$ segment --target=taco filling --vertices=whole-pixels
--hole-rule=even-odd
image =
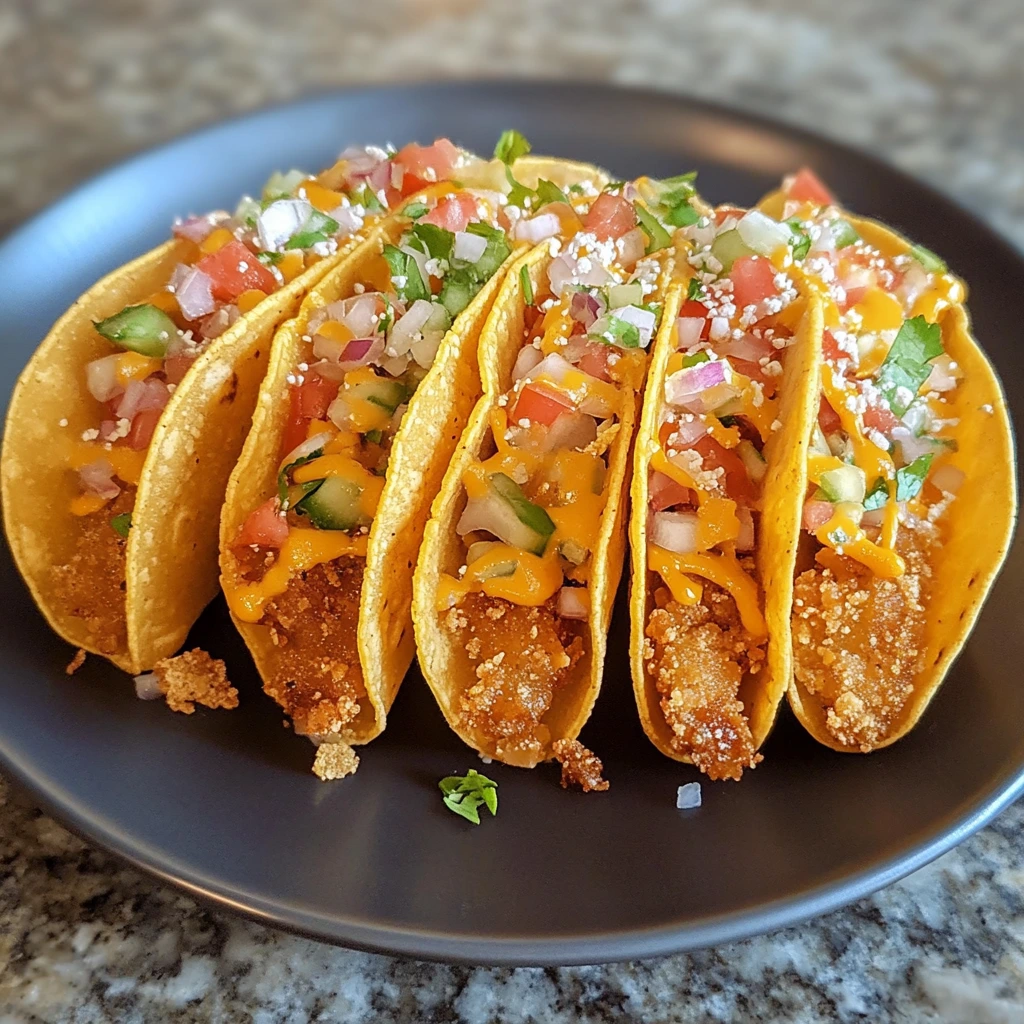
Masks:
[[[689,180],[642,181],[612,185],[594,199],[578,197],[534,205],[519,229],[532,224],[537,242],[550,236],[551,258],[542,287],[534,291],[523,267],[526,336],[511,371],[512,384],[497,400],[489,415],[494,454],[471,463],[461,478],[467,501],[455,529],[464,542],[464,561],[457,576],[442,575],[436,597],[442,626],[475,664],[475,682],[460,695],[460,725],[509,763],[533,765],[552,737],[543,719],[588,649],[593,575],[605,571],[594,560],[610,503],[619,501],[608,487],[609,452],[617,438],[625,409],[631,408],[646,373],[647,351],[660,320],[660,282],[670,246],[671,212],[684,217],[693,193]]]
[[[804,241],[799,270],[822,295],[825,316],[820,408],[808,459],[809,487],[802,512],[808,550],[804,569],[796,578],[792,621],[796,679],[824,705],[828,732],[841,744],[868,752],[887,738],[911,695],[923,665],[928,608],[934,584],[931,569],[950,507],[965,475],[948,460],[957,447],[958,418],[949,414],[962,373],[943,347],[945,313],[964,298],[963,287],[933,252],[903,243],[883,247],[861,236],[821,183],[806,169],[785,184],[785,216]]]
[[[83,386],[97,403],[95,423],[70,445],[69,467],[76,472],[79,492],[71,501],[70,512],[83,519],[76,550],[66,565],[56,567],[56,576],[66,593],[66,602],[80,617],[93,622],[99,645],[112,652],[124,644],[124,616],[111,613],[124,603],[125,556],[135,492],[150,443],[163,410],[190,367],[210,343],[269,296],[366,229],[409,194],[450,175],[461,153],[443,138],[427,148],[412,144],[394,154],[375,147],[347,149],[333,167],[316,178],[297,170],[271,176],[258,199],[245,195],[234,212],[216,211],[176,222],[173,229],[182,257],[163,288],[95,324],[96,332],[111,343],[111,353],[86,364]],[[103,577],[117,576],[119,596],[96,584],[100,564]]]
[[[668,361],[648,474],[647,564],[661,578],[646,626],[643,657],[656,685],[673,748],[714,779],[737,779],[760,760],[742,693],[743,681],[763,670],[768,636],[763,607],[763,588],[753,554],[758,544],[763,483],[768,471],[764,448],[779,428],[779,390],[788,352],[806,308],[789,275],[793,240],[790,228],[760,213],[727,207],[683,229],[693,248],[688,260],[693,273],[676,325],[676,346]]]
[[[242,573],[242,582],[226,589],[231,610],[240,621],[267,625],[278,655],[264,687],[294,719],[297,731],[313,735],[340,733],[365,707],[366,692],[356,637],[368,539],[385,482],[392,445],[411,399],[430,368],[454,320],[512,253],[505,219],[493,192],[466,189],[439,194],[437,188],[415,196],[405,208],[411,224],[398,240],[367,264],[353,295],[316,310],[307,318],[300,356],[287,380],[288,417],[282,440],[278,490],[247,517],[232,545]]]

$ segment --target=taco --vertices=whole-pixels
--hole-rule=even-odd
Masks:
[[[408,194],[478,161],[443,139],[427,147],[412,145],[393,155],[376,148],[346,150],[334,166],[315,179],[300,171],[272,175],[259,199],[244,197],[232,215],[223,210],[175,223],[174,239],[107,276],[86,293],[57,322],[19,379],[8,413],[2,459],[2,490],[6,532],[18,567],[50,625],[71,644],[105,656],[130,673],[147,669],[179,647],[193,621],[217,590],[217,520],[226,482],[244,440],[276,326],[295,313],[303,295],[315,282],[371,235],[385,214]]]
[[[694,764],[712,779],[739,779],[744,769],[754,767],[789,682],[791,655],[787,626],[800,515],[794,484],[801,471],[813,412],[813,379],[820,336],[820,308],[815,298],[801,297],[785,267],[791,259],[789,229],[761,213],[726,207],[683,229],[690,246],[685,260],[690,281],[673,289],[666,304],[667,327],[655,348],[634,459],[630,537],[632,551],[631,664],[637,706],[648,738],[667,756]]]
[[[512,268],[481,340],[480,363],[485,394],[476,406],[432,509],[416,570],[413,614],[421,669],[452,729],[480,754],[527,768],[564,751],[585,724],[599,692],[611,610],[623,559],[627,468],[649,345],[655,336],[674,255],[672,231],[697,216],[691,176],[660,182],[648,180],[610,185],[597,196],[555,197],[551,207],[534,201],[528,223],[546,238]]]
[[[792,614],[793,678],[788,697],[799,720],[818,741],[838,751],[867,752],[894,743],[917,723],[967,638],[1006,553],[1016,512],[1016,484],[1012,436],[1005,401],[996,375],[971,334],[963,283],[949,272],[941,258],[875,222],[847,215],[811,171],[802,170],[762,203],[763,210],[786,219],[799,240],[794,274],[806,292],[819,295],[824,313],[822,356],[806,468],[802,555],[796,574]]]
[[[498,178],[489,164],[460,168],[461,184],[444,183],[418,191],[363,249],[324,278],[308,295],[297,317],[278,332],[250,434],[228,487],[221,524],[221,582],[233,617],[256,661],[267,691],[292,717],[296,731],[318,740],[366,743],[384,730],[387,712],[413,658],[412,573],[430,504],[480,391],[476,343],[507,269],[527,246],[507,214],[508,196],[490,185],[509,186],[500,160]],[[604,181],[597,169],[534,158],[514,165],[523,182],[559,189],[580,179]]]

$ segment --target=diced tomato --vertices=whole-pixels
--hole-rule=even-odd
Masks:
[[[273,275],[242,242],[234,239],[212,254],[206,256],[197,263],[197,268],[208,275],[213,281],[211,290],[214,298],[222,302],[233,302],[242,292],[252,289],[259,289],[269,294],[277,289],[277,281]]]
[[[163,370],[168,384],[179,384],[195,360],[195,355],[183,351],[168,356],[163,362]]]
[[[693,490],[680,484],[667,475],[654,470],[651,475],[649,487],[649,495],[651,506],[654,511],[661,511],[676,505],[687,505],[695,503],[696,494]]]
[[[340,384],[311,372],[305,379],[303,383],[295,388],[298,398],[297,408],[299,415],[308,420],[325,418],[329,406],[337,396]]]
[[[405,170],[401,188],[402,195],[407,195],[438,182],[449,178],[458,157],[458,149],[446,138],[437,139],[431,146],[424,146],[414,143],[406,144],[395,156],[394,163],[400,165]]]
[[[739,219],[743,217],[747,211],[744,209],[728,204],[724,204],[715,209],[715,221],[717,227],[722,224],[731,217]]]
[[[859,286],[851,288],[845,290],[845,300],[841,307],[841,311],[844,312],[856,305],[863,299],[868,290],[868,286]]]
[[[877,430],[888,436],[894,427],[898,426],[900,420],[886,407],[881,405],[877,406],[868,405],[863,414],[863,421],[866,428]]]
[[[743,462],[733,450],[725,448],[705,433],[692,447],[702,456],[704,471],[712,471],[720,467],[725,471],[724,489],[728,497],[743,505],[752,505],[757,499],[757,493]]]
[[[767,375],[761,365],[755,362],[732,357],[728,360],[735,371],[759,383],[766,398],[774,397],[778,384],[778,378]]]
[[[832,518],[834,510],[833,504],[827,501],[809,499],[804,503],[802,522],[803,528],[809,532],[815,532]]]
[[[247,517],[235,541],[234,547],[257,545],[268,548],[280,548],[287,539],[288,533],[287,521],[280,513],[280,499],[275,495],[256,509]]]
[[[788,193],[789,198],[802,202],[808,202],[821,206],[833,205],[835,201],[831,193],[815,173],[808,168],[804,167],[797,172],[789,186]]]
[[[292,387],[289,390],[289,400],[290,406],[288,419],[282,436],[282,457],[291,451],[306,439],[307,428],[309,420],[301,414],[299,388]]]
[[[157,424],[162,413],[162,409],[147,409],[137,413],[132,421],[130,431],[123,441],[127,446],[135,450],[143,450],[148,448]]]
[[[778,294],[774,279],[776,271],[770,260],[753,255],[740,257],[736,259],[728,276],[733,281],[733,299],[737,308],[741,310],[749,305],[755,305],[765,298]]]
[[[479,219],[476,199],[468,193],[463,192],[445,196],[437,203],[436,207],[422,218],[420,222],[435,225],[453,233],[465,230],[467,226],[471,221]]]
[[[841,429],[842,424],[839,416],[828,402],[824,396],[820,400],[818,418],[818,424],[823,433],[827,436]]]
[[[611,381],[611,376],[609,372],[609,358],[612,353],[611,346],[596,342],[588,342],[586,348],[576,364],[581,371],[604,381]]]
[[[637,226],[637,217],[633,207],[624,197],[603,193],[594,202],[584,220],[584,230],[592,233],[600,240],[618,239]]]
[[[567,411],[574,411],[575,407],[569,398],[535,383],[529,383],[522,389],[517,400],[513,420],[517,422],[524,419],[534,423],[539,423],[550,426],[559,415]]]
[[[822,345],[822,349],[825,359],[831,362],[835,362],[841,359],[848,358],[848,355],[839,346],[831,331],[827,329],[823,331]]]

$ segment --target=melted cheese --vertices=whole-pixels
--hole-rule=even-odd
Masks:
[[[113,467],[115,475],[126,484],[138,485],[147,453],[147,450],[137,450],[122,446],[114,445],[109,450],[101,445],[90,442],[76,441],[72,445],[68,460],[71,469],[77,470],[100,459],[106,459]]]
[[[857,521],[852,517],[842,503],[836,505],[832,518],[816,531],[815,536],[819,543],[859,562],[867,567],[877,576],[885,578],[894,578],[905,574],[905,562],[894,550],[877,545],[869,540]]]
[[[115,368],[115,379],[122,388],[126,388],[129,382],[135,380],[142,380],[161,369],[163,365],[163,359],[148,357],[136,352],[123,352],[116,357]]]
[[[353,537],[343,532],[308,528],[292,528],[274,563],[259,582],[245,583],[225,588],[225,595],[232,614],[241,621],[255,623],[261,619],[266,604],[275,597],[284,593],[293,577],[320,564],[347,555],[366,558],[367,538],[365,534]]]
[[[458,603],[470,592],[479,592],[523,606],[541,606],[562,587],[563,574],[558,560],[549,547],[549,553],[542,558],[506,544],[497,544],[468,567],[462,580],[444,573],[439,581],[436,607],[441,612]],[[503,569],[512,564],[515,569],[508,575],[494,575],[496,569]]]

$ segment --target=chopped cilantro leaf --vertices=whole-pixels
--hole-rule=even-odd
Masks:
[[[352,195],[352,200],[363,207],[368,212],[380,213],[384,211],[385,207],[381,202],[376,193],[365,183],[361,188]]]
[[[657,302],[640,303],[639,308],[651,312],[655,314],[655,325],[654,330],[657,331],[660,326],[663,310],[662,304]]]
[[[942,258],[932,251],[923,246],[914,244],[910,247],[909,254],[922,265],[925,270],[929,272],[940,273],[946,272],[947,266],[945,262]]]
[[[421,248],[431,257],[438,260],[446,260],[450,265],[454,252],[455,238],[454,233],[436,225],[427,223],[417,223],[411,230],[412,237],[421,243]]]
[[[705,289],[703,284],[698,277],[695,276],[689,279],[686,298],[689,301],[699,300],[705,294]]]
[[[584,189],[582,185],[578,183],[572,183],[568,188],[568,193],[576,195],[584,195]]]
[[[667,211],[665,221],[672,226],[677,227],[685,227],[696,223],[700,217],[700,213],[692,205],[688,199],[677,204]]]
[[[740,421],[737,416],[727,415],[717,417],[722,425],[727,428],[738,425]]]
[[[648,236],[648,243],[645,250],[645,254],[649,254],[665,248],[671,244],[671,237],[655,216],[640,203],[636,202],[633,205],[643,231]]]
[[[132,524],[132,517],[131,513],[121,513],[111,518],[110,525],[114,531],[123,538],[127,538]]]
[[[413,202],[406,205],[401,211],[401,216],[413,219],[418,219],[423,216],[428,212],[428,208],[426,204],[421,202]]]
[[[564,192],[554,183],[545,179],[541,179],[538,183],[536,191],[538,202],[535,208],[538,208],[549,203],[558,202],[568,203],[568,199]]]
[[[517,181],[512,173],[511,168],[506,164],[505,171],[507,180],[510,186],[510,190],[507,196],[507,204],[524,210],[528,208],[527,199],[532,204],[535,193]]]
[[[863,503],[865,511],[871,511],[881,508],[887,503],[889,495],[888,485],[885,479],[879,476],[866,495]]]
[[[794,260],[803,260],[807,255],[810,249],[812,242],[811,237],[801,224],[799,218],[794,217],[786,222],[793,234],[792,249],[792,255]]]
[[[922,315],[904,321],[879,371],[877,386],[886,398],[893,413],[899,418],[904,415],[931,371],[930,361],[943,353],[939,324],[929,323]]]
[[[413,256],[390,244],[385,244],[382,254],[391,271],[392,281],[396,293],[405,303],[420,299],[430,299],[430,294],[426,284],[422,279],[417,262]]]
[[[267,266],[273,266],[280,262],[285,257],[283,253],[268,251],[262,251],[257,254],[257,260]]]
[[[307,249],[318,243],[326,241],[328,237],[339,230],[339,223],[332,218],[318,210],[313,210],[300,230],[285,243],[285,249]]]
[[[377,325],[377,332],[381,334],[385,335],[394,321],[394,312],[392,304],[387,294],[383,294],[382,298],[385,305],[385,310],[380,316]]]
[[[323,455],[323,448],[319,448],[308,455],[299,458],[281,468],[278,475],[278,494],[282,510],[286,510],[290,507],[289,503],[288,492],[289,485],[288,480],[291,471],[316,459]],[[307,484],[303,484],[304,494],[312,488]],[[314,485],[319,485],[320,481],[310,481]]]
[[[834,225],[832,232],[834,244],[837,249],[845,248],[859,240],[860,236],[852,224],[844,220],[838,220]]]
[[[511,249],[504,231],[485,222],[481,221],[468,224],[466,232],[486,238],[487,244],[484,251],[475,263],[466,267],[472,277],[480,284],[489,279],[499,268],[511,253]]]
[[[519,158],[528,154],[532,148],[527,139],[519,132],[513,129],[503,131],[495,147],[494,156],[507,165],[512,163]]]
[[[520,270],[520,284],[526,306],[532,306],[534,302],[534,297],[531,279],[530,279],[528,267],[524,264]]]
[[[907,501],[915,497],[920,491],[933,459],[933,454],[929,453],[920,456],[907,466],[897,470],[896,478],[897,484],[896,501]]]
[[[383,431],[379,429],[375,429],[366,432],[363,436],[370,442],[379,444],[381,442],[383,435]]]
[[[465,777],[453,776],[442,779],[439,784],[445,806],[454,813],[460,815],[474,824],[480,824],[479,808],[484,805],[494,816],[497,811],[498,802],[497,793],[497,783],[471,768]]]
[[[625,181],[613,181],[615,182],[610,182],[601,190],[606,193],[616,193],[621,191],[624,187],[626,183]]]

